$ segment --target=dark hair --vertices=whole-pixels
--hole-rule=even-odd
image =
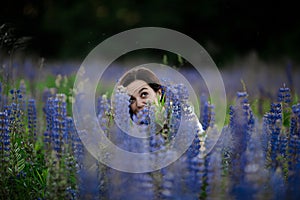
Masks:
[[[158,89],[163,89],[163,88],[158,78],[152,71],[148,69],[143,67],[138,67],[140,68],[135,68],[131,70],[126,73],[120,78],[119,85],[124,85],[122,86],[126,87],[131,83],[136,80],[141,80],[146,82],[154,91],[154,92],[158,92],[160,90]]]

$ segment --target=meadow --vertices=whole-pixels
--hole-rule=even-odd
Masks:
[[[196,134],[192,144],[178,160],[170,165],[157,171],[145,173],[127,173],[110,168],[93,158],[85,148],[74,125],[71,106],[73,94],[73,84],[79,63],[47,63],[44,59],[32,60],[2,61],[0,93],[0,199],[300,199],[300,109],[299,94],[298,71],[290,72],[292,64],[270,69],[251,56],[246,63],[238,62],[231,67],[221,70],[227,92],[228,110],[224,127],[217,129],[214,119],[217,110],[210,104],[209,97],[204,88],[196,88],[205,92],[199,92],[200,121],[207,135],[221,135],[211,152],[205,152],[205,146],[211,145],[210,137],[203,142]],[[98,89],[96,111],[100,125],[105,131],[111,124],[110,96]],[[136,142],[127,137],[113,138],[123,142],[123,148],[138,152]],[[163,148],[163,137],[153,136],[149,145],[152,152],[158,147]],[[194,82],[199,79],[187,69],[179,69],[189,81]],[[117,76],[125,70],[117,66],[108,72]],[[108,75],[104,81],[107,85],[113,84],[116,79]],[[187,94],[183,91],[178,91],[177,99],[184,99]],[[107,137],[110,137],[110,132],[106,131]],[[176,126],[177,120],[171,125]]]

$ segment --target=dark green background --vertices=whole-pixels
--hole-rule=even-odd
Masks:
[[[242,56],[252,51],[256,51],[261,59],[268,60],[285,58],[300,61],[300,22],[299,7],[292,1],[286,1],[254,0],[250,1],[236,0],[208,0],[204,1],[174,0],[94,0],[31,0],[23,1],[11,0],[1,3],[0,13],[0,25],[4,23],[13,28],[12,34],[15,38],[29,36],[30,40],[26,41],[24,46],[27,52],[33,52],[40,56],[52,59],[83,59],[94,47],[107,38],[122,31],[137,27],[152,26],[170,28],[181,32],[191,37],[200,43],[210,54],[217,63],[223,63],[231,60],[238,56]],[[10,48],[9,45],[2,45],[2,48]]]

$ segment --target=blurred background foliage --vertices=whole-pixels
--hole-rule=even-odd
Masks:
[[[181,0],[154,0],[150,1],[142,0],[56,0],[10,0],[1,3],[0,12],[0,24],[6,24],[6,28],[2,26],[2,36],[11,26],[14,38],[22,38],[21,43],[22,48],[26,48],[26,52],[51,59],[65,60],[72,59],[82,60],[92,49],[105,39],[122,31],[138,27],[152,26],[170,28],[181,32],[191,37],[200,43],[208,52],[219,66],[233,59],[237,56],[242,56],[255,51],[261,59],[268,60],[281,58],[299,61],[300,57],[299,47],[300,43],[300,15],[294,2],[290,0],[284,1],[258,0],[245,1],[231,0],[191,0],[187,1]],[[9,48],[2,43],[2,48]]]

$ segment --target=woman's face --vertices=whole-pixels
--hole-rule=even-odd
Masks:
[[[126,87],[127,89],[127,91],[131,97],[130,102],[130,106],[133,113],[136,114],[141,110],[143,109],[143,108],[148,102],[158,104],[158,100],[160,97],[161,93],[160,89],[158,92],[155,92],[145,81],[139,80],[135,80]]]

